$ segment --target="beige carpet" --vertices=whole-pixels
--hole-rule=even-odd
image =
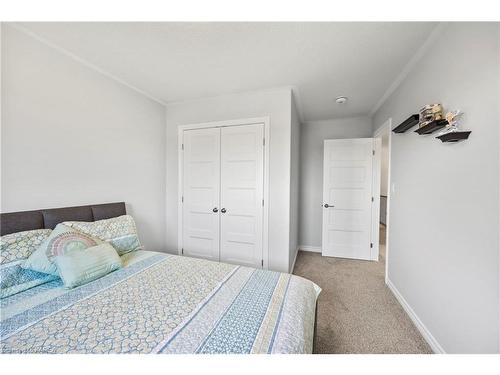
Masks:
[[[299,252],[293,273],[312,280],[322,288],[318,303],[317,335],[315,345],[315,353],[431,353],[431,350],[384,282],[385,264],[385,246],[381,250],[381,260],[377,262],[350,260],[337,258],[323,257],[319,253]]]

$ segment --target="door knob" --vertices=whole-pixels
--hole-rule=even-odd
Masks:
[[[222,208],[221,211],[222,213],[226,213],[226,209],[224,208]]]
[[[335,206],[331,205],[330,205],[326,203],[324,204],[324,208],[332,208]]]
[[[218,209],[216,206],[215,209],[214,207],[212,211],[215,213],[219,212],[218,211]]]

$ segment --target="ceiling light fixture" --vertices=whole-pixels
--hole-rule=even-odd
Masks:
[[[343,104],[347,102],[348,98],[344,96],[340,96],[335,99],[335,100],[337,104]]]

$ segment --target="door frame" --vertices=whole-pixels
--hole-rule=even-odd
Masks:
[[[372,158],[372,194],[373,199],[372,204],[372,212],[371,241],[372,239],[371,258],[372,261],[379,261],[379,229],[380,207],[380,196],[381,162],[381,139],[373,137],[373,146],[374,154]]]
[[[387,197],[386,220],[386,240],[385,244],[386,248],[385,263],[385,283],[387,283],[389,279],[388,275],[389,253],[389,246],[390,218],[390,206],[392,189],[391,180],[391,161],[392,139],[392,118],[388,118],[379,128],[374,131],[373,137],[380,138],[385,131],[388,135],[388,161],[387,184]]]
[[[211,128],[217,128],[257,124],[264,124],[264,182],[263,191],[264,195],[263,218],[263,247],[262,251],[263,265],[263,269],[268,269],[269,261],[268,233],[269,213],[269,175],[270,127],[270,119],[268,115],[262,117],[248,118],[231,120],[217,121],[191,124],[181,125],[178,126],[178,140],[177,144],[178,148],[178,217],[178,255],[182,255],[183,241],[183,204],[182,200],[183,190],[183,131],[188,130]]]
[[[380,183],[381,143],[380,139],[375,137],[367,138],[360,137],[362,138],[332,139],[325,139],[323,142],[323,195],[325,188],[326,162],[325,164],[326,148],[325,146],[327,141],[341,141],[358,140],[362,139],[365,140],[370,139],[372,142],[372,148],[373,152],[372,159],[372,176],[371,191],[373,199],[371,206],[371,213],[370,240],[371,244],[370,253],[370,261],[378,261],[379,257],[379,223],[380,201]],[[323,255],[324,224],[322,221],[322,239],[321,252]],[[322,196],[322,206],[325,201],[324,196]]]

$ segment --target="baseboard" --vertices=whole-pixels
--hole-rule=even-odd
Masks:
[[[308,252],[312,252],[321,253],[321,247],[310,246],[300,245],[299,246],[299,250]]]
[[[295,255],[290,271],[289,269],[289,273],[293,273],[293,272],[295,265],[297,257],[300,247],[297,247],[295,254]]]
[[[400,304],[406,312],[426,341],[430,346],[434,353],[441,354],[446,354],[445,350],[442,347],[431,333],[423,323],[408,303],[390,280],[391,279],[387,279],[386,283],[388,287],[394,295]]]

